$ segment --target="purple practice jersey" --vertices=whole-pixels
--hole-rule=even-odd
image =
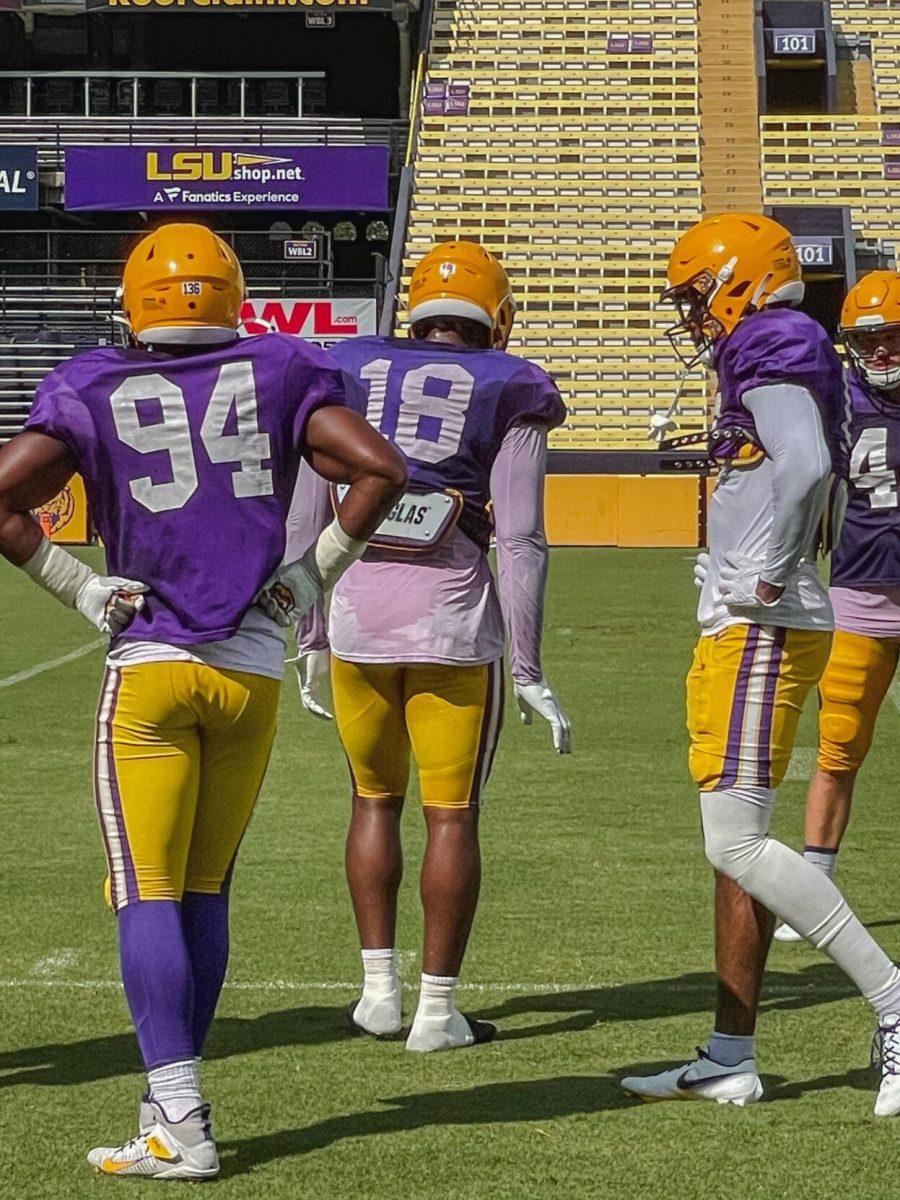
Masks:
[[[411,489],[455,491],[465,500],[458,527],[486,550],[491,531],[487,508],[490,497],[490,471],[504,437],[511,425],[531,419],[553,429],[564,421],[566,409],[552,379],[537,365],[501,351],[460,348],[443,343],[402,338],[365,337],[349,339],[333,348],[332,354],[346,373],[347,401],[406,456]]]
[[[223,640],[235,634],[259,590],[281,561],[285,546],[285,522],[305,445],[306,422],[318,407],[345,403],[341,373],[327,353],[289,335],[269,334],[194,353],[176,355],[142,349],[100,348],[78,355],[49,374],[40,385],[26,427],[64,442],[84,479],[92,514],[105,546],[109,572],[145,582],[151,589],[144,608],[128,626],[126,639],[184,645]]]
[[[832,558],[831,586],[859,589],[900,585],[900,429],[900,402],[893,402],[863,380],[853,368],[849,370],[847,380],[851,409],[851,451],[848,507],[838,546]]]
[[[807,315],[789,308],[765,308],[744,318],[730,335],[717,344],[715,358],[721,401],[713,435],[713,454],[719,460],[740,462],[741,458],[752,458],[754,449],[760,450],[753,417],[742,401],[746,393],[758,388],[788,384],[807,389],[818,406],[835,476],[846,479],[848,466],[846,401],[844,395],[842,364],[823,327]]]

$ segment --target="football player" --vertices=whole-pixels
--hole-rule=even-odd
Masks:
[[[405,455],[411,486],[364,554],[333,591],[328,636],[321,620],[310,620],[301,634],[299,668],[304,707],[326,716],[316,685],[327,673],[329,640],[335,714],[352,775],[352,813],[346,849],[347,874],[362,950],[364,986],[348,1012],[352,1030],[384,1037],[401,1029],[401,993],[395,949],[396,905],[402,869],[400,822],[413,756],[417,765],[428,840],[420,881],[425,925],[419,1003],[405,1047],[424,1052],[463,1047],[492,1039],[495,1027],[468,1018],[456,1008],[455,991],[478,899],[481,875],[478,829],[480,804],[496,749],[503,713],[504,628],[509,638],[516,698],[526,725],[538,714],[549,722],[557,754],[571,750],[570,722],[542,673],[540,649],[548,553],[543,527],[543,493],[548,431],[562,422],[566,411],[554,383],[540,367],[505,352],[515,313],[509,279],[498,260],[477,244],[461,241],[435,246],[415,267],[409,291],[409,338],[352,338],[334,350],[357,392],[359,411]],[[288,543],[298,553],[312,542],[331,513],[325,486],[304,470],[291,520]],[[487,557],[493,524],[497,539],[499,598]]]
[[[284,653],[283,623],[310,603],[355,559],[406,482],[403,460],[359,415],[347,409],[339,369],[323,351],[281,334],[239,341],[236,328],[244,292],[242,270],[230,247],[202,225],[170,224],[145,237],[132,253],[124,270],[123,305],[134,345],[86,351],[53,371],[40,385],[25,431],[0,451],[0,552],[38,584],[112,636],[97,718],[94,766],[97,805],[108,863],[110,900],[118,918],[122,978],[149,1078],[137,1136],[121,1146],[93,1149],[88,1162],[107,1175],[199,1180],[218,1174],[218,1156],[199,1082],[199,1058],[224,979],[228,954],[228,890],[238,846],[250,818],[272,748]],[[29,511],[53,497],[76,470],[82,474],[112,575],[102,576],[45,538]],[[350,488],[336,517],[301,562],[283,562],[286,518],[301,457]]]
[[[676,305],[681,319],[669,333],[676,347],[688,342],[687,364],[709,363],[717,371],[720,399],[711,442],[722,469],[709,509],[709,559],[701,564],[700,637],[686,685],[692,775],[699,788],[706,855],[719,875],[716,902],[716,960],[720,998],[712,1037],[695,1061],[650,1077],[625,1077],[622,1087],[645,1100],[704,1099],[743,1105],[759,1099],[763,1091],[756,1066],[754,1032],[760,980],[776,913],[829,955],[851,978],[877,1013],[884,1045],[883,1074],[875,1114],[895,1115],[900,1105],[900,971],[878,947],[826,874],[768,834],[776,792],[788,765],[803,701],[820,679],[829,655],[833,621],[830,601],[816,571],[816,549],[831,546],[826,526],[841,516],[846,469],[845,416],[841,365],[822,326],[793,308],[804,296],[800,268],[789,232],[767,217],[748,214],[727,214],[706,219],[683,235],[672,253],[665,299]]]
[[[879,710],[895,676],[900,656],[900,415],[900,274],[881,270],[867,275],[849,292],[842,311],[842,339],[851,361],[848,378],[852,418],[849,504],[840,539],[832,559],[830,596],[837,625],[830,656],[820,687],[818,767],[809,786],[804,857],[833,878],[839,847],[848,823],[855,780],[870,747]],[[797,932],[785,923],[774,934],[781,941],[802,941]]]

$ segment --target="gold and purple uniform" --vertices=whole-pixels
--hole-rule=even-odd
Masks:
[[[359,338],[337,347],[334,355],[349,376],[350,401],[405,454],[411,490],[387,525],[395,531],[409,518],[409,536],[381,539],[341,578],[333,591],[328,632],[315,616],[301,626],[300,649],[331,648],[335,714],[357,794],[373,798],[399,797],[406,793],[412,755],[416,760],[423,804],[451,808],[478,806],[493,760],[502,721],[504,637],[509,632],[514,678],[528,684],[541,679],[540,644],[547,553],[542,508],[547,430],[562,421],[565,410],[553,381],[536,365],[499,351],[472,350],[408,339]],[[303,471],[289,536],[293,553],[302,553],[331,515],[320,483]],[[445,506],[457,505],[456,519],[433,539],[416,540],[416,529],[429,521],[424,506]],[[500,596],[487,557],[491,528],[490,501],[496,519]]]
[[[832,562],[830,594],[835,614],[835,637],[829,661],[820,684],[819,748],[818,765],[823,770],[835,774],[858,771],[870,748],[879,711],[895,677],[900,659],[900,405],[864,381],[854,367],[848,372],[848,387],[851,403],[851,452],[847,514]]]
[[[255,596],[284,557],[286,519],[305,442],[306,423],[316,408],[344,401],[341,373],[326,354],[291,337],[273,334],[183,356],[148,350],[100,349],[80,355],[51,373],[41,384],[27,426],[64,442],[82,474],[111,572],[148,583],[150,590],[144,608],[111,646],[98,714],[95,763],[97,806],[108,859],[111,900],[116,911],[142,900],[180,900],[185,891],[215,894],[222,889],[260,789],[273,739],[285,644],[281,631],[253,605]]]
[[[774,606],[730,609],[720,587],[720,572],[726,556],[738,556],[762,564],[770,551],[775,507],[774,462],[764,451],[751,410],[754,396],[771,403],[781,385],[800,390],[815,402],[823,452],[838,475],[846,469],[843,430],[845,410],[840,363],[822,327],[798,311],[765,309],[744,319],[715,351],[720,393],[714,440],[722,467],[709,510],[710,565],[699,603],[700,636],[687,682],[691,774],[701,791],[708,792],[743,786],[776,788],[783,778],[792,751],[799,717],[806,697],[817,684],[827,661],[833,628],[831,606],[815,567],[816,549],[830,490],[826,478],[808,502],[797,538],[803,550],[798,564],[789,574],[782,598]]]

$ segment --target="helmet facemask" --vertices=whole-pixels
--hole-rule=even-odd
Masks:
[[[875,388],[889,391],[900,387],[900,322],[890,323],[875,323],[842,329],[842,336],[850,359],[866,380]]]
[[[673,304],[678,312],[680,320],[665,331],[665,335],[688,373],[701,365],[712,366],[714,345],[725,333],[724,325],[709,311],[710,303],[723,282],[707,270],[703,270],[686,283],[667,288],[662,294],[661,301]]]

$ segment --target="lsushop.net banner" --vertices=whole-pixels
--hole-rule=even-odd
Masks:
[[[388,209],[389,150],[386,146],[323,147],[319,146],[232,147],[124,146],[68,147],[65,152],[65,208],[71,211],[172,211],[196,209],[243,210],[283,209],[376,211]]]

